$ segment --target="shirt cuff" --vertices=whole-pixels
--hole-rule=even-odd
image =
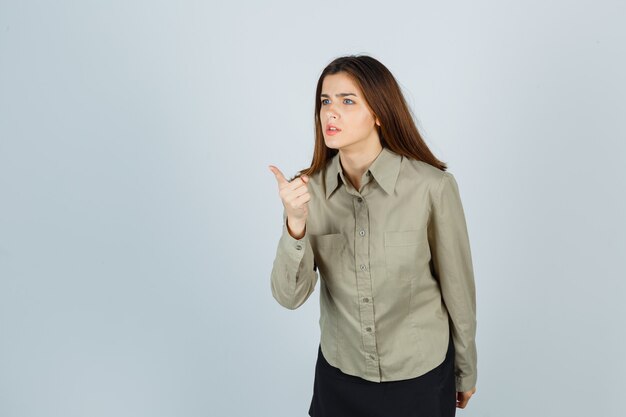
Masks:
[[[463,376],[455,376],[456,388],[456,392],[464,392],[472,390],[476,386],[477,378],[476,373],[471,375]]]
[[[282,252],[288,256],[291,259],[299,262],[303,257],[305,252],[306,246],[309,244],[308,235],[305,230],[305,235],[299,239],[294,238],[289,232],[287,225],[286,218],[283,222],[283,228],[281,237],[279,241],[279,246]]]

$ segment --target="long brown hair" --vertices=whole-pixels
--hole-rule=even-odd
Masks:
[[[342,72],[350,76],[362,91],[365,99],[375,116],[379,119],[381,126],[375,125],[382,145],[397,154],[425,162],[444,171],[448,168],[446,164],[435,157],[424,141],[415,124],[412,113],[408,106],[397,82],[387,67],[374,58],[366,55],[347,55],[335,59],[326,66],[318,79],[315,97],[315,141],[314,154],[310,167],[300,171],[294,178],[305,174],[309,176],[325,168],[329,160],[338,153],[337,149],[329,148],[325,145],[320,118],[321,99],[320,99],[323,80],[327,75],[336,74]]]

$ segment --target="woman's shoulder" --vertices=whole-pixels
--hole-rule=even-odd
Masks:
[[[451,175],[449,171],[445,171],[423,161],[409,158],[403,156],[404,173],[408,176],[418,178],[422,181],[432,184],[439,184],[445,175]]]

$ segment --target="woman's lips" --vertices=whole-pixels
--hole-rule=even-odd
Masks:
[[[341,130],[339,129],[335,130],[331,130],[328,126],[326,129],[326,134],[330,136],[332,136],[341,132]]]

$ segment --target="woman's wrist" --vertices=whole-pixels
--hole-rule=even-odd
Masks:
[[[287,222],[287,228],[290,235],[295,239],[301,239],[305,234],[306,225],[306,221],[294,221],[290,222],[288,217]]]

